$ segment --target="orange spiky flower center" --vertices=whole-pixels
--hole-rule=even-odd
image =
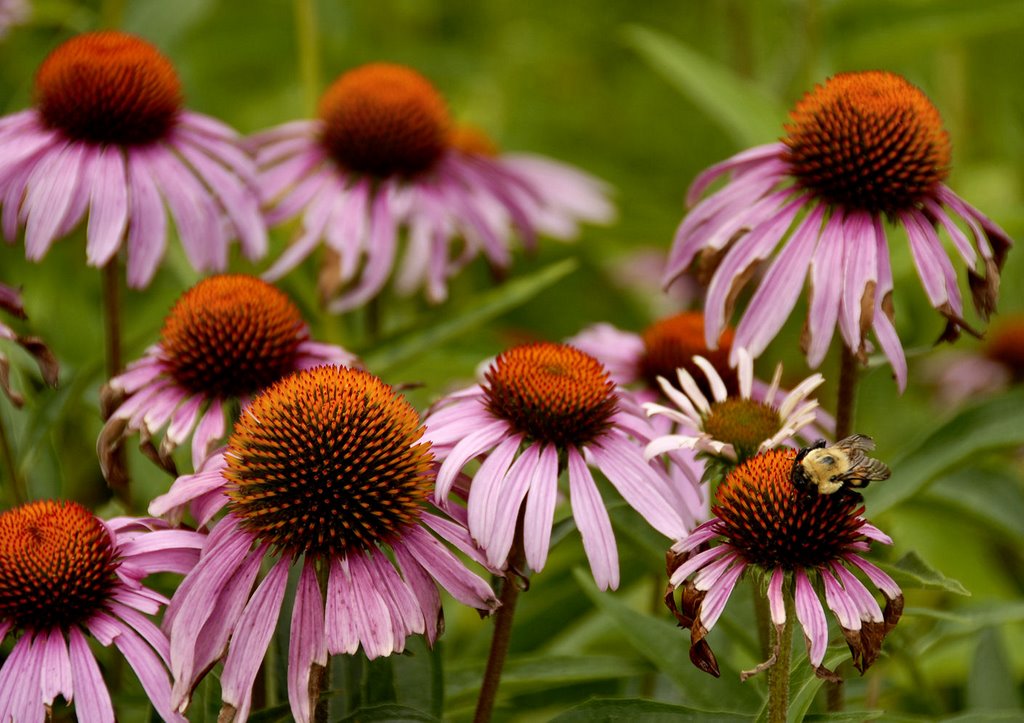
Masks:
[[[343,74],[332,84],[321,98],[318,115],[323,122],[322,142],[334,159],[346,169],[380,178],[396,175],[411,176],[430,170],[440,159],[446,149],[450,122],[445,101],[429,81],[414,70],[399,65],[376,63],[362,66]]]
[[[56,627],[67,628],[84,622],[105,606],[116,584],[115,572],[118,566],[111,536],[104,524],[88,510],[75,502],[46,500],[33,502],[0,513],[0,621],[10,620],[17,629],[40,630]]]
[[[716,490],[712,512],[719,520],[719,533],[734,547],[741,551],[746,560],[765,569],[807,567],[816,567],[837,559],[855,542],[863,538],[859,531],[863,509],[858,495],[840,492],[828,495],[807,495],[795,489],[790,478],[796,452],[790,449],[773,449],[752,457],[729,473]]]
[[[219,275],[202,280],[180,297],[166,318],[162,332],[163,355],[176,382],[189,391],[209,396],[232,397],[248,396],[266,387],[293,370],[298,347],[308,336],[307,328],[298,309],[284,293],[260,279],[244,275]]]
[[[115,31],[101,31],[77,35],[59,46],[43,61],[36,74],[34,93],[36,106],[45,124],[76,140],[127,145],[147,144],[164,137],[175,121],[183,101],[180,81],[172,64],[150,43],[131,35]]]
[[[576,348],[561,344],[542,342],[514,347],[500,354],[485,375],[485,392],[487,408],[496,416],[508,421],[514,430],[536,440],[562,447],[584,445],[608,430],[618,402],[609,374],[600,362]]]
[[[428,442],[420,442],[424,429],[414,408],[388,385],[367,372],[336,366],[323,366],[291,374],[262,393],[244,411],[227,445],[225,471],[230,509],[260,541],[293,553],[336,556],[400,539],[405,529],[417,523],[433,484],[429,472],[433,458]]]
[[[798,183],[827,203],[851,209],[892,213],[912,207],[947,177],[951,158],[950,140],[938,111],[923,92],[900,76],[884,71],[840,73],[806,94],[791,111],[784,142],[788,148],[786,158]]]
[[[488,157],[496,157],[499,152],[499,147],[488,135],[478,128],[470,125],[458,125],[452,129],[449,135],[449,146],[466,154]]]
[[[1010,316],[1002,319],[992,332],[985,349],[985,355],[989,358],[1004,365],[1016,381],[1024,380],[1024,316]]]
[[[761,444],[775,435],[782,428],[782,420],[777,409],[770,404],[740,397],[729,397],[720,401],[712,402],[710,409],[703,417],[703,429],[716,440],[732,444],[740,460],[756,454]]]
[[[730,395],[737,394],[739,390],[737,372],[727,363],[735,332],[729,327],[722,332],[717,349],[710,350],[705,343],[703,312],[692,310],[659,320],[643,331],[644,353],[640,361],[640,373],[651,388],[660,389],[657,380],[659,375],[678,388],[677,370],[681,368],[686,370],[696,382],[706,397],[711,398],[711,390],[705,374],[693,361],[693,356],[702,356],[712,364],[724,382]]]

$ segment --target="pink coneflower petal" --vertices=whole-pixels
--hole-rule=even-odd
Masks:
[[[472,493],[469,500],[469,521],[472,529],[489,530],[490,534],[479,543],[487,550],[488,564],[498,567],[504,564],[510,552],[517,522],[511,515],[496,514],[497,510],[519,509],[535,478],[535,469],[540,459],[540,445],[534,443],[524,450],[490,492],[479,486],[485,465],[500,455],[501,445],[492,453],[474,476]],[[473,523],[474,508],[481,509],[485,512],[482,518]],[[515,445],[509,452],[509,457],[518,450],[520,438],[516,438]],[[523,521],[525,534],[526,517]]]
[[[810,340],[807,350],[808,363],[813,368],[818,366],[824,358],[829,346],[838,317],[842,288],[842,267],[844,255],[845,241],[843,234],[843,219],[838,215],[834,215],[826,221],[811,262],[811,297],[808,318],[808,328]]]
[[[126,270],[128,285],[134,288],[144,288],[152,279],[165,252],[167,239],[167,215],[162,198],[148,166],[143,157],[136,154],[128,158],[128,185],[129,217],[127,244],[127,266]]]
[[[91,190],[86,250],[88,264],[99,267],[107,264],[119,247],[129,218],[128,197],[128,187],[124,160],[120,149],[108,145],[96,153],[92,168],[93,183],[87,185]]]
[[[323,602],[314,566],[307,562],[302,567],[296,592],[289,639],[288,670],[288,696],[292,713],[298,723],[308,723],[312,716],[309,691],[310,675],[313,664],[324,666],[327,661],[327,651],[324,633],[325,615]]]
[[[41,691],[43,695],[43,703],[48,706],[53,703],[58,694],[66,700],[71,700],[73,696],[73,686],[71,665],[67,643],[62,632],[59,628],[52,628],[46,633],[39,633],[45,637],[41,670]],[[7,634],[0,627],[0,640]],[[166,673],[162,674],[166,683]]]
[[[821,570],[819,575],[824,587],[826,604],[835,614],[840,626],[848,630],[859,630],[861,626],[861,620],[858,608],[847,594],[842,586],[831,573],[826,570]]]
[[[692,574],[710,564],[731,551],[727,545],[718,545],[691,556],[677,568],[672,573],[670,581],[673,586],[677,586]],[[708,540],[712,539],[719,533],[711,528],[705,528],[704,530],[696,531],[688,537],[685,543],[689,543],[688,549],[682,549],[688,546],[678,544],[672,549],[680,553],[685,552],[702,543],[693,541],[694,538]]]
[[[42,702],[33,695],[35,686],[21,684],[15,678],[27,671],[30,680],[39,678],[41,661],[33,654],[32,633],[28,632],[18,640],[0,671],[0,720],[17,720],[23,718],[33,721],[42,720],[45,713]]]
[[[842,583],[848,595],[858,609],[861,620],[879,623],[883,621],[883,613],[878,603],[873,596],[861,582],[843,565],[833,562],[831,567]]]
[[[772,622],[777,626],[784,625],[787,618],[785,600],[783,593],[783,585],[785,578],[785,572],[780,568],[776,568],[772,572],[768,587],[767,594]]]
[[[596,585],[600,590],[617,589],[619,581],[618,555],[609,517],[597,490],[592,476],[581,455],[571,447],[568,451],[568,465],[570,489],[570,501],[572,505],[573,515],[581,535],[586,553]]]
[[[874,288],[877,284],[877,268],[875,244],[871,243],[871,218],[867,213],[855,212],[848,215],[844,221],[845,256],[843,267],[843,289],[840,306],[839,326],[847,347],[851,349],[859,349],[863,335],[863,330],[870,327],[874,309],[872,299],[867,296],[869,287]],[[866,321],[861,318],[866,315]]]
[[[233,706],[236,711],[236,718],[243,720],[247,718],[251,704],[252,687],[277,623],[287,582],[290,559],[283,557],[272,568],[253,594],[238,620],[232,635],[232,640],[221,677],[222,698],[225,704]]]
[[[196,466],[209,455],[212,449],[219,440],[223,438],[225,431],[225,423],[223,401],[219,398],[215,397],[209,400],[209,405],[195,429],[192,439],[192,453],[193,465]]]
[[[79,182],[79,172],[83,150],[77,144],[67,144],[62,149],[49,152],[36,166],[29,178],[24,206],[27,219],[25,235],[26,258],[33,261],[41,260],[55,239],[58,230],[70,207],[73,196]]]
[[[714,348],[726,324],[726,305],[735,293],[733,279],[741,275],[755,263],[767,257],[791,225],[803,203],[803,199],[799,198],[785,206],[745,235],[729,250],[715,274],[708,289],[705,304],[705,335],[709,348]]]
[[[86,639],[77,627],[73,627],[68,631],[70,656],[76,713],[81,720],[102,723],[114,723],[114,714],[112,702],[96,661],[88,647]]]
[[[114,638],[113,643],[125,657],[137,675],[152,705],[164,720],[186,722],[183,716],[176,714],[170,706],[171,687],[166,674],[164,664],[150,646],[146,644],[130,626],[121,626],[119,634]]]
[[[435,499],[439,501],[447,497],[458,473],[468,461],[482,454],[500,441],[508,431],[507,422],[496,420],[490,424],[463,438],[451,451],[442,463],[438,473],[435,488]]]
[[[541,571],[545,565],[550,546],[553,518],[558,495],[558,451],[553,445],[543,445],[529,487],[529,491],[523,521],[524,550],[527,562],[534,571]]]
[[[747,567],[746,563],[739,561],[718,577],[708,590],[700,608],[700,622],[708,631],[714,626],[721,615],[739,579]]]
[[[888,598],[892,599],[901,595],[901,590],[894,580],[878,567],[866,560],[860,556],[853,553],[848,553],[843,557],[862,570],[865,574]]]
[[[519,434],[504,439],[485,459],[473,479],[473,489],[467,504],[469,526],[471,531],[478,530],[493,530],[496,502],[505,478],[521,443],[525,435]],[[516,462],[521,466],[522,455]],[[486,545],[483,540],[479,540],[482,544]]]
[[[811,665],[815,667],[820,666],[823,660],[828,640],[827,622],[822,606],[809,581],[805,572],[801,569],[796,569],[794,573],[795,585],[795,608],[797,617],[804,631],[808,649],[808,654]]]
[[[439,630],[440,597],[435,583],[425,570],[415,559],[412,555],[406,552],[402,547],[395,548],[395,556],[404,578],[417,600],[425,623],[425,634],[428,644],[432,645],[436,641]]]
[[[442,543],[419,527],[412,527],[399,544],[393,546],[397,556],[400,549],[406,552],[444,588],[458,601],[479,609],[486,609],[494,599],[493,593],[483,580],[466,569]]]

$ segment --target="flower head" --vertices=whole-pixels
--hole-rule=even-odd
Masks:
[[[906,387],[906,359],[893,323],[893,278],[883,217],[905,230],[917,271],[929,301],[947,319],[946,339],[968,328],[955,270],[938,232],[943,228],[968,269],[968,280],[977,312],[986,320],[995,307],[1000,271],[1012,241],[1003,230],[944,185],[950,163],[950,145],[938,112],[922,92],[901,77],[886,71],[838,74],[804,96],[791,113],[786,137],[780,142],[750,149],[705,171],[692,184],[687,200],[694,204],[715,179],[731,172],[731,181],[695,206],[677,230],[664,280],[669,283],[696,262],[710,275],[706,309],[708,345],[713,346],[754,266],[777,252],[737,327],[735,344],[758,356],[782,326],[794,306],[806,277],[810,277],[810,301],[803,345],[811,366],[819,365],[826,353],[837,325],[847,348],[864,356],[870,330],[893,367],[900,389]]]
[[[493,266],[503,269],[511,263],[510,240],[514,229],[529,246],[539,230],[561,238],[575,235],[576,220],[601,220],[610,215],[601,184],[583,173],[543,158],[508,159],[490,154],[488,145],[469,141],[465,133],[454,132],[445,101],[429,81],[410,67],[376,62],[345,72],[324,92],[316,120],[292,122],[256,135],[252,140],[260,170],[259,183],[270,224],[302,214],[301,232],[265,276],[276,279],[304,260],[323,241],[332,254],[331,287],[341,292],[330,305],[335,312],[355,307],[380,293],[394,274],[394,289],[405,295],[423,287],[429,300],[437,303],[446,297],[448,279],[481,252]],[[399,238],[406,236],[404,255],[399,265]]]
[[[37,70],[34,92],[35,107],[0,119],[0,222],[5,237],[11,241],[24,223],[26,256],[40,261],[56,239],[72,231],[87,215],[87,263],[104,267],[125,245],[128,284],[140,288],[148,285],[164,253],[167,239],[166,202],[191,265],[199,271],[222,270],[227,266],[229,240],[239,237],[244,254],[252,260],[266,253],[266,235],[254,190],[255,168],[238,146],[236,133],[213,119],[184,109],[181,84],[171,62],[147,41],[121,32],[105,31],[77,35],[54,50]]]
[[[132,667],[159,714],[167,721],[185,721],[170,708],[170,684],[167,674],[168,640],[145,615],[155,614],[167,599],[142,585],[141,580],[151,572],[187,572],[198,559],[203,536],[194,532],[166,529],[157,522],[124,518],[105,523],[76,502],[35,501],[0,513],[0,642],[10,634],[19,638],[0,670],[0,720],[30,721],[42,720],[58,695],[75,704],[79,720],[114,722],[112,702],[85,636],[90,635],[106,647],[113,643]]]
[[[695,357],[693,362],[703,370],[712,391],[711,399],[707,398],[687,369],[679,368],[677,375],[681,391],[663,377],[658,379],[663,391],[677,409],[650,402],[643,404],[649,415],[663,415],[677,423],[678,433],[662,436],[649,443],[645,453],[648,458],[677,449],[693,449],[733,461],[740,461],[771,448],[796,435],[815,421],[818,402],[807,397],[825,380],[820,374],[814,374],[799,384],[780,401],[776,402],[782,370],[780,364],[769,388],[759,400],[753,396],[753,360],[745,349],[740,349],[738,372],[739,395],[730,395],[725,383],[711,363],[702,357]]]
[[[4,323],[0,322],[0,339],[14,341],[32,355],[35,359],[45,382],[51,386],[57,386],[59,368],[56,358],[39,337],[20,335]],[[19,290],[0,283],[0,308],[20,319],[27,319]],[[20,407],[24,402],[23,397],[11,388],[9,377],[9,362],[6,356],[0,352],[0,388],[15,406]]]
[[[855,666],[862,672],[877,659],[883,638],[894,627],[902,612],[903,596],[893,579],[859,554],[868,550],[869,540],[891,544],[891,539],[864,519],[860,496],[846,491],[830,495],[806,494],[796,489],[789,478],[797,453],[790,449],[774,449],[748,459],[732,471],[716,489],[713,518],[696,529],[690,537],[673,546],[670,557],[670,582],[673,587],[683,587],[682,610],[676,609],[674,600],[667,598],[679,618],[691,631],[691,658],[697,666],[717,676],[717,664],[705,638],[716,623],[740,577],[749,569],[765,575],[772,622],[777,626],[785,625],[787,616],[785,600],[787,593],[794,596],[796,616],[804,631],[811,665],[824,677],[833,677],[822,665],[828,641],[828,627],[817,589],[823,589],[826,606],[835,614],[852,653]],[[858,571],[880,589],[886,600],[885,612],[854,571]]]
[[[640,446],[655,434],[640,413],[621,398],[608,372],[597,360],[567,344],[537,343],[514,347],[500,354],[486,372],[482,383],[441,400],[426,420],[428,436],[441,462],[435,495],[440,502],[446,500],[461,470],[474,458],[487,455],[472,479],[467,505],[469,529],[493,567],[505,566],[512,545],[517,521],[523,506],[523,539],[526,561],[535,572],[545,567],[561,470],[568,469],[569,494],[574,516],[597,584],[602,588],[617,587],[619,579],[617,552],[608,514],[595,486],[590,467],[598,468],[629,503],[658,531],[676,539],[685,535],[695,516],[673,478],[661,466],[645,463]],[[685,483],[695,487],[697,475],[691,471]]]
[[[236,398],[244,404],[255,394],[295,370],[326,363],[352,365],[358,360],[342,348],[309,340],[309,330],[295,304],[282,292],[258,278],[242,275],[218,275],[199,282],[179,298],[165,319],[160,342],[148,349],[146,354],[109,382],[104,394],[104,406],[114,409],[98,441],[98,451],[105,475],[113,468],[106,462],[125,436],[139,431],[144,448],[173,474],[174,465],[169,455],[192,434],[192,465],[197,469],[225,432],[225,405]],[[159,449],[152,449],[151,439],[164,425],[168,427]]]
[[[1024,315],[999,316],[980,348],[974,351],[953,351],[927,360],[926,372],[936,389],[936,396],[944,408],[958,405],[979,395],[1002,391],[1012,384],[1024,383]]]
[[[403,397],[370,373],[337,366],[322,366],[292,374],[271,386],[247,405],[227,445],[194,475],[183,477],[151,505],[151,512],[161,515],[198,500],[199,524],[205,524],[222,507],[228,513],[215,523],[202,558],[171,603],[165,625],[170,632],[174,706],[183,711],[199,678],[226,652],[221,682],[223,702],[239,722],[249,714],[253,681],[279,617],[290,565],[302,561],[292,618],[289,657],[289,698],[295,719],[310,721],[310,676],[313,665],[325,666],[328,654],[355,653],[360,646],[370,659],[403,651],[407,636],[424,633],[431,644],[437,636],[440,607],[437,582],[459,601],[486,611],[498,604],[488,585],[468,570],[428,529],[478,558],[463,527],[426,507],[432,481],[432,456],[416,412]],[[275,558],[256,591],[252,590],[263,560]]]

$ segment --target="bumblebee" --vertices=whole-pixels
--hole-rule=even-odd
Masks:
[[[796,456],[791,472],[791,480],[796,488],[809,493],[816,489],[819,494],[832,494],[846,487],[857,489],[865,487],[871,482],[888,479],[891,473],[887,465],[876,459],[869,457],[864,453],[874,450],[875,445],[871,437],[855,434],[830,445],[824,440],[819,440],[812,446],[800,449]]]

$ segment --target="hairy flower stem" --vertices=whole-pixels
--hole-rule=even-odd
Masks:
[[[772,636],[773,624],[771,618],[769,602],[765,593],[758,581],[752,578],[754,609],[758,632],[758,640],[760,645],[762,658],[766,659],[772,654]]]
[[[316,13],[314,0],[293,0],[293,9],[295,21],[298,66],[303,93],[303,100],[306,113],[311,116],[315,113],[321,87],[320,50]]]
[[[10,487],[12,491],[12,501],[15,506],[28,502],[28,491],[24,480],[18,472],[17,465],[8,437],[6,427],[1,416],[0,418],[0,450],[4,459],[4,463],[10,482]]]
[[[101,269],[103,292],[104,323],[106,344],[106,371],[108,380],[118,375],[122,370],[120,287],[120,271],[116,256]],[[120,447],[112,454],[111,471],[108,477],[112,492],[127,510],[131,510],[131,499],[126,452],[124,447]],[[102,415],[105,421],[114,409],[101,409]]]
[[[780,632],[772,625],[773,646],[777,649],[777,658],[774,664],[768,670],[768,723],[785,723],[787,719],[789,700],[790,676],[792,641],[795,613],[795,608],[791,596],[787,596],[786,603],[786,621]]]
[[[473,720],[476,723],[486,723],[490,721],[500,682],[502,671],[509,647],[510,637],[516,605],[520,590],[517,574],[525,565],[525,556],[522,537],[522,517],[520,516],[512,548],[508,560],[507,574],[503,581],[499,598],[501,605],[495,613],[495,623],[490,650]]]
[[[856,402],[856,390],[859,378],[859,361],[855,352],[849,349],[844,342],[842,346],[837,398],[835,435],[837,440],[845,438],[852,433]]]

